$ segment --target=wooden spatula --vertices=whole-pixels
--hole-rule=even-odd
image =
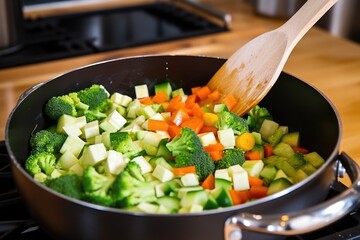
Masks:
[[[208,83],[209,89],[218,89],[222,92],[223,96],[231,95],[237,99],[237,104],[231,111],[243,115],[260,102],[274,84],[279,76],[292,50],[309,29],[338,1],[336,0],[308,0],[287,22],[278,28],[269,32],[262,34],[244,45],[233,54],[215,74]]]

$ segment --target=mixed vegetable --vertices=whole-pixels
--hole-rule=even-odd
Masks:
[[[196,212],[241,204],[276,193],[304,179],[313,173],[324,163],[324,159],[318,154],[301,147],[299,132],[289,132],[289,128],[274,121],[267,108],[255,106],[244,118],[230,112],[236,101],[231,95],[221,97],[219,90],[212,91],[206,86],[194,87],[188,95],[182,88],[174,90],[169,82],[162,82],[154,86],[154,95],[150,96],[147,85],[139,85],[135,87],[135,98],[116,92],[111,94],[101,85],[95,84],[87,88],[61,96],[55,96],[48,100],[44,107],[45,114],[54,123],[50,128],[41,130],[33,134],[30,139],[31,152],[25,164],[26,170],[39,182],[56,191],[71,197],[100,205],[150,213],[179,213]]]

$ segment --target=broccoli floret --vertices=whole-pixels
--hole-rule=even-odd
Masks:
[[[149,182],[142,181],[141,172],[140,166],[135,162],[129,162],[127,166],[125,167],[124,171],[117,176],[113,185],[113,189],[112,193],[118,207],[125,208],[129,208],[137,205],[142,202],[152,202],[156,200],[155,191],[153,184]]]
[[[215,123],[215,127],[219,129],[220,130],[229,129],[229,128],[233,129],[233,130],[236,135],[240,135],[245,132],[249,132],[248,124],[247,124],[245,119],[234,113],[227,111],[222,111],[218,113],[218,119]]]
[[[77,92],[77,96],[80,100],[80,102],[85,104],[89,106],[89,110],[92,110],[96,109],[102,111],[109,103],[108,104],[108,99],[110,95],[109,92],[101,85],[95,84],[91,86],[91,87],[83,89]]]
[[[238,164],[241,165],[245,162],[245,156],[243,151],[237,148],[232,148],[234,149],[225,149],[223,152],[223,156],[221,160],[215,162],[215,165],[216,169],[225,169]]]
[[[190,166],[194,165],[196,169],[196,173],[201,181],[214,171],[215,167],[214,163],[211,159],[209,153],[205,152],[203,147],[199,138],[195,132],[189,128],[182,128],[180,136],[174,138],[173,140],[166,144],[166,146],[171,152],[174,157],[175,155],[175,166],[180,167]]]
[[[25,163],[25,168],[30,174],[34,175],[38,173],[42,172],[49,176],[55,168],[56,162],[56,158],[54,154],[49,152],[39,152],[37,153],[31,154],[27,159]]]
[[[131,136],[129,132],[113,132],[115,133],[110,133],[110,149],[114,150],[126,155],[130,156],[139,152],[139,150],[136,146],[134,142],[132,140]]]
[[[89,166],[85,168],[83,175],[83,179],[84,197],[87,201],[105,206],[113,206],[113,200],[110,193],[114,180],[112,177],[101,174],[97,172],[94,166]]]
[[[72,116],[77,116],[77,113],[73,99],[69,96],[67,95],[63,95],[65,96],[56,96],[49,99],[46,103],[44,109],[45,113],[50,119],[55,120],[59,119],[63,114],[66,114]]]
[[[199,138],[195,132],[189,128],[185,128],[187,127],[181,129],[181,131],[180,136],[173,138],[173,140],[167,143],[166,146],[172,153],[173,156],[176,156],[184,152],[190,152],[203,151],[203,148],[201,142]]]
[[[246,120],[250,130],[252,131],[259,132],[260,128],[262,124],[265,119],[272,120],[273,120],[273,118],[269,112],[267,108],[256,105],[256,106],[249,111],[248,114],[247,120]]]
[[[62,146],[65,141],[67,136],[65,134],[54,132],[52,132],[48,130],[40,130],[30,137],[30,145],[32,149],[32,153],[45,152],[53,153],[54,155],[58,154]]]
[[[49,178],[45,181],[45,185],[50,188],[58,192],[73,198],[80,199],[80,201],[83,197],[83,187],[82,178],[79,176],[75,174],[68,174],[55,178]]]

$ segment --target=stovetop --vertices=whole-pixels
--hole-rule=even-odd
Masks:
[[[197,11],[190,11],[191,8],[185,6],[186,0],[183,6],[176,4],[175,1],[159,2],[147,4],[87,12],[70,14],[32,19],[25,19],[25,34],[23,43],[20,49],[13,53],[5,55],[0,55],[0,69],[16,66],[60,59],[138,46],[191,37],[228,31],[228,25],[225,19],[209,20],[220,16],[205,17],[205,15],[211,13],[211,11],[204,11],[209,8],[202,8],[197,7]],[[202,9],[205,14],[198,14]]]
[[[45,232],[38,226],[35,220],[33,220],[26,207],[19,196],[14,182],[12,178],[12,174],[10,168],[10,160],[5,145],[4,141],[0,141],[0,214],[0,239],[5,240],[19,239],[21,240],[44,239],[49,239]],[[360,208],[357,208],[344,218],[333,224],[332,224],[325,228],[305,235],[289,237],[286,240],[339,240],[356,240],[360,239]],[[329,192],[329,198],[345,190],[346,188],[342,183],[335,182]]]

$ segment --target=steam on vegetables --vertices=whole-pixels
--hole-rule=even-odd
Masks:
[[[31,136],[30,141],[31,152],[25,164],[25,168],[37,181],[58,192],[77,199],[105,206],[149,213],[181,213],[196,212],[242,204],[276,193],[306,178],[324,163],[324,159],[318,154],[300,146],[300,132],[290,132],[288,127],[274,121],[269,111],[265,107],[256,106],[243,118],[231,112],[236,100],[231,96],[222,97],[218,90],[212,91],[207,86],[195,87],[186,95],[184,88],[174,89],[169,82],[160,82],[151,90],[145,85],[135,86],[135,98],[118,92],[110,93],[101,85],[95,84],[79,91],[60,96],[55,96],[48,100],[44,107],[44,112],[53,124],[49,128],[38,131]],[[150,96],[150,90],[155,93]]]

